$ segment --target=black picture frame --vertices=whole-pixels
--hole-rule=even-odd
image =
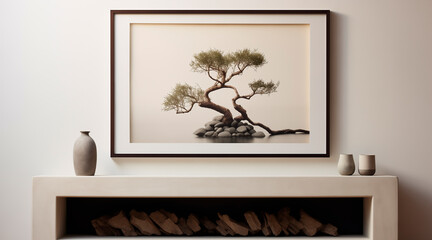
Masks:
[[[111,80],[111,136],[110,143],[111,157],[117,158],[130,157],[329,157],[330,152],[329,107],[330,51],[330,10],[111,10],[110,38],[111,42],[110,50]],[[121,79],[117,76],[119,60],[115,58],[119,55],[118,42],[118,23],[117,18],[120,16],[145,16],[160,16],[164,15],[187,16],[220,15],[225,16],[235,15],[242,16],[299,16],[313,19],[317,16],[321,16],[320,21],[322,22],[320,32],[324,41],[320,43],[322,46],[323,60],[319,62],[326,73],[319,77],[322,82],[320,89],[320,97],[319,101],[324,101],[321,108],[320,119],[313,121],[320,122],[322,136],[316,141],[320,146],[319,150],[307,151],[301,150],[297,151],[259,152],[250,153],[244,152],[232,152],[228,151],[222,152],[206,151],[190,152],[162,151],[158,150],[157,152],[145,150],[138,150],[120,149],[119,142],[123,143],[127,145],[128,138],[124,137],[120,140],[122,134],[129,129],[125,124],[121,125],[121,129],[127,129],[119,132],[121,108],[118,102],[121,94],[118,91],[118,86],[120,81],[126,81],[129,79]]]

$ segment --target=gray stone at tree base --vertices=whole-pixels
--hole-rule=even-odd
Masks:
[[[260,131],[261,132],[256,132],[252,134],[252,137],[259,138],[264,138],[265,136],[265,134],[264,133]]]
[[[203,135],[206,137],[211,137],[213,135],[214,131],[208,131]]]
[[[204,136],[205,132],[206,134],[206,129],[202,128],[200,128],[196,130],[193,134],[194,134],[201,137]]]
[[[212,119],[215,121],[222,121],[222,120],[224,116],[223,115],[220,115],[216,116]]]
[[[220,133],[219,132],[218,137],[231,137],[231,134],[228,132],[224,131]]]
[[[214,120],[209,122],[208,122],[204,125],[208,126],[206,125],[211,126],[212,126],[212,127],[216,125],[218,123],[220,123],[220,121],[216,121]]]
[[[235,119],[231,124],[232,127],[237,127],[238,123]]]
[[[231,125],[232,126],[228,125],[228,126],[217,120],[213,120],[206,123],[204,128],[200,128],[195,131],[194,134],[201,137],[210,137],[215,138],[220,137],[227,138],[231,137],[235,138],[239,137],[250,138],[251,136],[257,138],[264,138],[266,135],[262,132],[257,132],[252,124],[251,126],[246,120],[240,121],[234,120]],[[223,117],[222,115],[214,118],[215,119],[222,119]]]
[[[238,131],[236,132],[243,133],[247,131],[247,127],[245,126],[239,126],[236,130]]]
[[[229,132],[232,134],[236,132],[236,129],[234,127],[230,127],[225,130]]]

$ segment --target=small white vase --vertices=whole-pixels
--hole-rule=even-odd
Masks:
[[[375,155],[371,155],[361,154],[359,156],[359,168],[358,170],[360,175],[374,175],[376,170]]]
[[[353,174],[355,170],[355,166],[354,159],[352,154],[340,154],[339,160],[338,163],[338,171],[340,175],[351,175]]]
[[[73,150],[73,156],[74,166],[75,172],[77,176],[94,176],[96,168],[97,152],[96,145],[93,139],[89,135],[89,131],[81,131],[81,135],[75,142]]]

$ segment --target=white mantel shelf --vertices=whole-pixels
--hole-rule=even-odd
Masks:
[[[70,237],[64,237],[65,198],[70,197],[206,197],[309,197],[315,198],[326,197],[363,197],[371,200],[365,202],[365,236],[315,237],[288,237],[302,239],[332,239],[347,240],[351,239],[386,240],[398,240],[398,179],[394,176],[299,176],[277,177],[156,177],[134,176],[99,176],[87,177],[65,176],[38,176],[33,178],[33,240],[84,239],[125,239],[117,237],[88,237],[84,236]],[[156,240],[155,237],[139,237],[133,239],[147,239]],[[215,237],[192,237],[196,239],[210,239]],[[183,239],[183,237],[176,237],[176,239]],[[171,238],[169,237],[156,237],[160,238]]]

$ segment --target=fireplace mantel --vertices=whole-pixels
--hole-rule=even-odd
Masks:
[[[318,239],[333,239],[346,240],[351,239],[394,240],[398,239],[398,179],[394,176],[300,176],[278,177],[155,177],[133,176],[100,176],[86,177],[64,176],[38,176],[33,178],[33,240],[82,239],[124,239],[120,237],[114,238],[75,236],[77,237],[65,237],[65,214],[66,197],[88,197],[125,198],[130,197],[149,198],[200,197],[231,198],[235,197],[248,198],[256,197],[277,198],[290,198],[309,197],[314,198],[337,197],[363,197],[371,200],[364,203],[364,236],[319,237]],[[302,237],[299,239],[314,239],[314,237]],[[136,239],[144,239],[150,237],[137,237]],[[202,239],[207,237],[197,237]]]

